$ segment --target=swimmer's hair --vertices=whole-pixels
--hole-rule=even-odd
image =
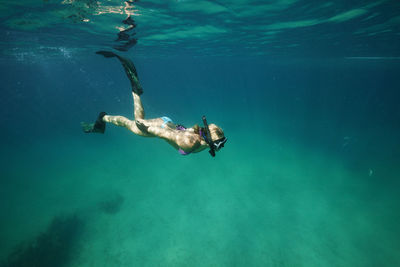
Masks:
[[[209,124],[209,128],[212,140],[216,140],[220,139],[224,137],[224,133],[222,129],[216,125],[214,124]]]
[[[193,127],[195,133],[199,134],[199,132],[200,128],[198,124],[195,124]]]

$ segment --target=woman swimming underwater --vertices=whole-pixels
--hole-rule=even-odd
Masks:
[[[197,124],[190,128],[174,124],[170,118],[166,117],[151,119],[144,119],[145,115],[140,96],[143,92],[142,88],[139,82],[137,73],[134,65],[131,61],[120,56],[112,52],[106,51],[95,52],[108,58],[115,57],[119,59],[131,83],[134,106],[134,121],[122,116],[112,116],[108,115],[104,112],[100,113],[95,123],[89,124],[83,122],[82,126],[85,133],[105,133],[106,122],[111,123],[115,125],[124,127],[138,135],[146,137],[158,137],[164,139],[171,145],[178,150],[180,154],[185,155],[202,151],[208,147],[210,148],[209,152],[214,158],[216,150],[218,151],[223,147],[227,140],[221,128],[214,124],[208,124],[204,115],[202,119],[205,127],[199,127]]]

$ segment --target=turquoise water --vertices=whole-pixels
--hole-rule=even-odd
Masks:
[[[396,1],[366,1],[314,3],[307,1],[143,1],[126,10],[123,1],[25,1],[21,2],[5,1],[1,8],[1,48],[0,75],[2,96],[0,100],[1,127],[0,224],[0,266],[337,266],[400,266],[400,255],[399,138],[399,24]],[[134,118],[129,82],[117,60],[100,57],[94,53],[99,49],[111,50],[126,43],[115,40],[129,12],[133,12],[137,26],[129,38],[137,38],[137,44],[119,54],[134,60],[144,91],[142,98],[147,118],[166,116],[187,126],[201,123],[201,115],[207,115],[208,121],[220,125],[229,139],[225,146],[213,159],[206,151],[183,157],[163,140],[136,136],[125,129],[108,124],[104,135],[85,135],[80,128],[80,121],[94,121],[99,111]]]

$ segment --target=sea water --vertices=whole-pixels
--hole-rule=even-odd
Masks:
[[[1,19],[0,104],[1,124],[0,181],[0,266],[393,266],[400,265],[399,129],[400,113],[399,101],[400,33],[399,4],[395,1],[339,1],[323,3],[297,0],[251,1],[144,1],[129,3],[118,1],[3,1],[0,8]],[[93,122],[101,111],[134,119],[130,84],[119,61],[114,58],[107,59],[95,54],[97,50],[113,51],[135,63],[144,92],[141,96],[147,119],[165,116],[188,127],[201,123],[202,115],[222,128],[228,140],[223,149],[213,158],[206,152],[182,156],[163,140],[137,136],[122,127],[107,124],[105,134],[83,134],[80,125],[82,121]],[[116,41],[118,34],[132,26],[121,22],[131,16],[137,26],[128,31],[128,40],[138,39],[132,47],[125,46],[129,41]]]

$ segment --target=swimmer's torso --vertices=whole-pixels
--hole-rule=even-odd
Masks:
[[[203,150],[207,147],[207,144],[193,128],[187,128],[183,130],[178,130],[175,123],[169,122],[166,123],[164,119],[160,118],[156,118],[158,119],[144,120],[145,125],[149,127],[148,130],[150,136],[156,136],[160,137],[164,139],[171,145],[177,149],[181,149],[187,153],[195,153],[199,152]]]

